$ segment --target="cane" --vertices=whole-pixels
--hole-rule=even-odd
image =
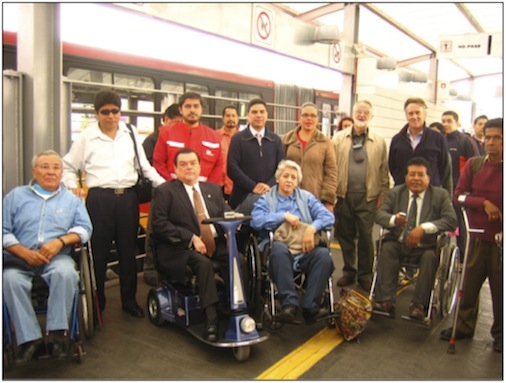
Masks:
[[[458,316],[460,308],[460,301],[462,297],[463,293],[463,288],[465,276],[466,267],[468,256],[470,244],[470,233],[482,233],[485,231],[482,229],[471,229],[470,227],[468,218],[466,210],[464,206],[461,206],[462,213],[467,234],[465,242],[465,246],[464,253],[463,262],[459,262],[458,275],[458,289],[455,312],[454,314],[452,332],[451,339],[450,337],[447,353],[451,354],[455,354],[456,333],[457,327]]]

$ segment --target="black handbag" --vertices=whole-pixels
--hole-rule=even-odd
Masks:
[[[130,131],[134,146],[135,154],[137,162],[137,170],[139,177],[136,185],[135,186],[135,191],[137,195],[139,204],[150,202],[152,198],[152,185],[150,180],[146,178],[143,174],[137,149],[135,138],[131,124],[127,124],[127,126]]]

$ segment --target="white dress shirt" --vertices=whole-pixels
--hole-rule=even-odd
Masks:
[[[69,152],[63,158],[63,176],[62,180],[66,187],[71,188],[77,187],[77,172],[80,168],[85,174],[86,184],[88,188],[98,187],[103,188],[126,188],[133,187],[137,182],[138,176],[137,167],[138,167],[131,134],[125,123],[120,121],[118,130],[114,139],[101,132],[97,122],[92,124],[83,131],[73,143]],[[135,127],[132,126],[136,142],[143,175],[152,181],[154,188],[166,182],[149,163],[146,157]]]

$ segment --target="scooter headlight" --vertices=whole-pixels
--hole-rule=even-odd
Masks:
[[[246,316],[241,320],[240,325],[241,330],[245,333],[250,333],[254,331],[256,327],[256,323],[254,319],[248,316]]]

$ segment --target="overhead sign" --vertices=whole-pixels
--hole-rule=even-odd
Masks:
[[[487,57],[490,53],[491,36],[487,34],[482,33],[478,34],[450,35],[441,36],[439,41],[438,54],[438,58],[454,58]]]
[[[274,12],[267,8],[256,5],[255,6],[253,14],[252,27],[252,41],[254,44],[267,46],[272,47],[273,45],[274,23]]]

